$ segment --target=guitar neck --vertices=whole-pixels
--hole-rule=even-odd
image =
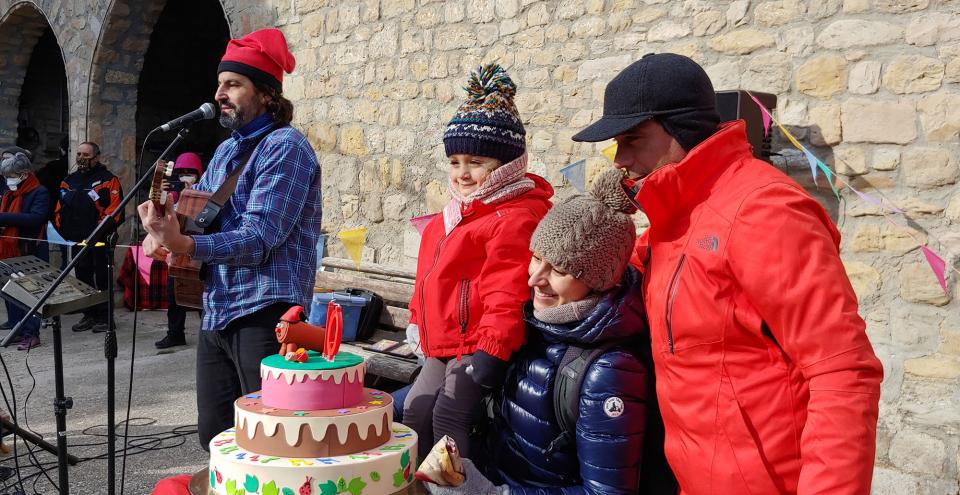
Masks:
[[[168,192],[162,189],[164,178],[172,175],[174,162],[165,162],[158,160],[155,165],[154,173],[149,194],[149,199],[153,202],[155,207],[159,210],[161,214],[165,213],[165,209],[168,198]]]

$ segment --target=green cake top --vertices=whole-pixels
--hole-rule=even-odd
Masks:
[[[288,361],[282,356],[278,354],[274,354],[267,357],[262,360],[262,364],[273,368],[300,371],[332,370],[345,368],[357,365],[363,363],[363,358],[354,354],[342,351],[337,353],[332,361],[325,359],[320,352],[309,350],[307,352],[308,360],[303,363]]]

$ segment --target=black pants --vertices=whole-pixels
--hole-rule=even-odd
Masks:
[[[210,440],[219,433],[234,426],[234,401],[240,396],[259,390],[261,386],[260,375],[260,363],[262,359],[279,351],[279,345],[274,330],[279,317],[291,307],[291,303],[277,303],[251,314],[235,319],[222,331],[200,331],[198,336],[196,376],[197,387],[198,429],[199,440],[204,450],[209,450]]]
[[[167,280],[167,300],[168,304],[167,313],[168,327],[167,334],[170,338],[182,340],[185,339],[186,308],[177,304],[176,301],[174,286],[174,279],[168,275]]]
[[[75,268],[76,277],[80,280],[90,285],[99,290],[107,291],[108,274],[107,272],[108,254],[107,248],[98,248],[94,247],[79,261]],[[93,318],[99,322],[107,322],[107,303],[102,303],[82,311],[84,316]],[[82,247],[73,245],[73,256],[77,255]]]

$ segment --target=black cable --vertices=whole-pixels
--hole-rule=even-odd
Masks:
[[[11,417],[11,422],[18,427],[16,408],[16,402],[15,389],[9,371],[2,353],[0,351],[0,360],[7,383],[10,389],[10,397],[13,403],[12,407],[2,386],[0,386],[0,393],[9,412]],[[19,456],[16,438],[13,439],[13,448],[15,468],[17,472],[18,487],[23,490],[23,482],[20,473],[20,465],[18,460]]]

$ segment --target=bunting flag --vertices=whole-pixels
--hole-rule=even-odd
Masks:
[[[560,172],[566,180],[582,193],[585,189],[586,180],[585,176],[586,172],[586,162],[584,158],[560,169]]]
[[[338,237],[350,257],[354,262],[359,270],[362,252],[366,242],[367,229],[364,227],[357,227],[352,229],[342,230],[338,233]]]
[[[614,161],[616,156],[617,150],[617,143],[615,142],[607,147],[601,150],[601,154],[612,162]]]
[[[946,263],[942,258],[930,249],[926,244],[920,247],[928,263],[936,276],[939,283],[945,294],[949,297],[950,294],[947,288],[945,277],[945,271]]]
[[[422,237],[424,230],[431,220],[439,214],[435,213],[416,217],[409,219],[410,223],[417,231]]]
[[[764,129],[764,137],[767,137],[769,134],[771,122],[771,117],[768,112],[763,111],[767,109],[761,103],[754,95],[750,94],[751,99],[754,101],[757,106],[761,108],[761,116]]]
[[[836,174],[797,140],[779,121],[774,118],[767,108],[762,105],[757,98],[748,92],[751,98],[761,111],[765,128],[769,126],[769,122],[775,124],[792,145],[803,153],[809,164],[815,185],[816,183],[819,169],[830,182],[831,187],[836,197],[840,199],[839,193],[835,184],[835,180],[851,190],[866,202],[896,213],[903,214],[903,210],[886,198],[879,200],[856,189],[846,180]],[[920,247],[928,263],[935,274],[944,292],[949,296],[945,277],[946,261],[925,244]],[[916,238],[906,225],[896,222],[885,213],[882,213],[888,222],[907,231],[912,237]],[[958,269],[951,265],[951,269],[960,273]]]

